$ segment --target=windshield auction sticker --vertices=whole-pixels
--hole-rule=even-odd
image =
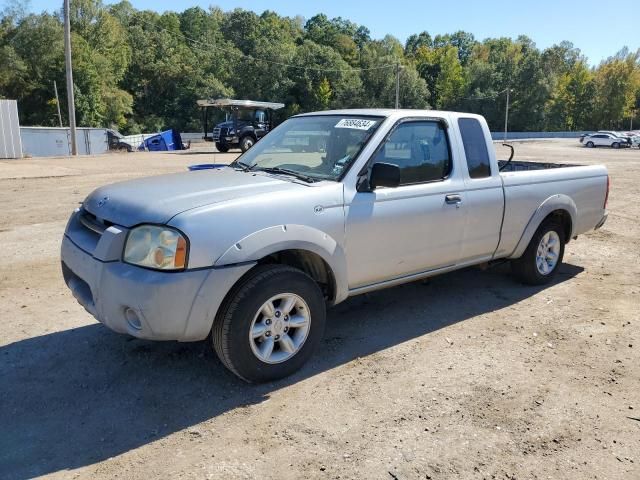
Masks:
[[[335,126],[335,128],[345,128],[363,130],[368,130],[377,123],[373,120],[361,119],[341,119]]]

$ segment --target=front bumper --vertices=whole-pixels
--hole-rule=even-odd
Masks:
[[[92,255],[72,240],[74,221],[73,217],[62,241],[61,254],[62,270],[65,282],[79,303],[99,321],[114,331],[149,340],[197,341],[206,338],[210,331],[217,311],[229,290],[253,265],[249,264],[178,272],[163,272],[146,269],[124,263],[119,260],[101,260],[96,252],[108,250],[102,243],[110,240],[106,238],[101,239]]]

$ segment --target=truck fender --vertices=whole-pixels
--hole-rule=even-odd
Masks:
[[[214,267],[224,266],[257,261],[271,254],[286,250],[304,250],[312,252],[320,256],[327,264],[333,273],[336,288],[334,304],[348,298],[348,289],[346,259],[344,251],[335,239],[326,233],[309,226],[292,224],[274,226],[263,229],[246,236],[229,247],[214,263]]]
[[[556,194],[547,198],[535,211],[531,217],[524,230],[516,247],[508,258],[519,258],[523,254],[535,232],[546,217],[555,210],[563,210],[569,213],[571,219],[572,231],[575,227],[575,223],[577,216],[577,208],[574,201],[568,196],[563,194]],[[566,240],[570,239],[573,236],[572,232]]]

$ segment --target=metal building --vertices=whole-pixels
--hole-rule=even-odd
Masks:
[[[22,148],[17,106],[17,100],[0,99],[0,159],[14,159],[22,157]]]

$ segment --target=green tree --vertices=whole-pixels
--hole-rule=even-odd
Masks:
[[[593,75],[584,61],[576,61],[567,72],[561,75],[547,104],[547,128],[554,130],[584,130],[596,128],[592,121],[594,110],[596,87]]]
[[[331,99],[332,93],[331,86],[327,78],[325,76],[319,84],[314,95],[316,102],[320,109],[324,110],[328,109]]]
[[[2,46],[3,60],[0,64],[0,84],[2,96],[18,100],[20,120],[22,125],[57,125],[55,104],[52,108],[51,100],[55,97],[53,91],[53,80],[57,81],[59,85],[64,85],[64,58],[62,26],[56,17],[48,14],[28,15],[5,32]]]
[[[596,122],[603,128],[621,128],[623,119],[630,118],[635,104],[639,83],[639,77],[640,67],[639,63],[640,55],[640,50],[634,53],[630,53],[625,48],[616,55],[601,63],[595,71],[596,96],[595,117]]]
[[[362,85],[361,79],[357,74],[334,49],[323,45],[319,45],[309,40],[304,40],[302,44],[297,48],[292,62],[298,68],[289,68],[289,75],[294,81],[287,102],[297,103],[303,111],[313,110],[316,106],[315,89],[325,78],[330,82],[332,93],[332,98],[328,106],[349,108],[359,106],[359,101],[361,97]]]
[[[409,57],[415,55],[418,49],[422,47],[429,49],[433,47],[433,38],[426,30],[418,34],[413,34],[408,37],[405,44],[405,55]]]
[[[405,108],[425,108],[429,106],[430,93],[426,83],[418,74],[413,64],[404,58],[404,50],[397,40],[390,36],[382,40],[369,42],[362,51],[360,65],[363,70],[360,73],[363,86],[362,99],[359,106],[366,107],[390,108],[395,105],[396,69],[400,65],[400,107]]]
[[[446,45],[435,48],[419,47],[415,54],[416,70],[425,81],[431,94],[431,101],[434,107],[441,109],[451,108],[458,102],[465,92],[466,82],[464,70],[459,60],[457,48],[450,45]]]

